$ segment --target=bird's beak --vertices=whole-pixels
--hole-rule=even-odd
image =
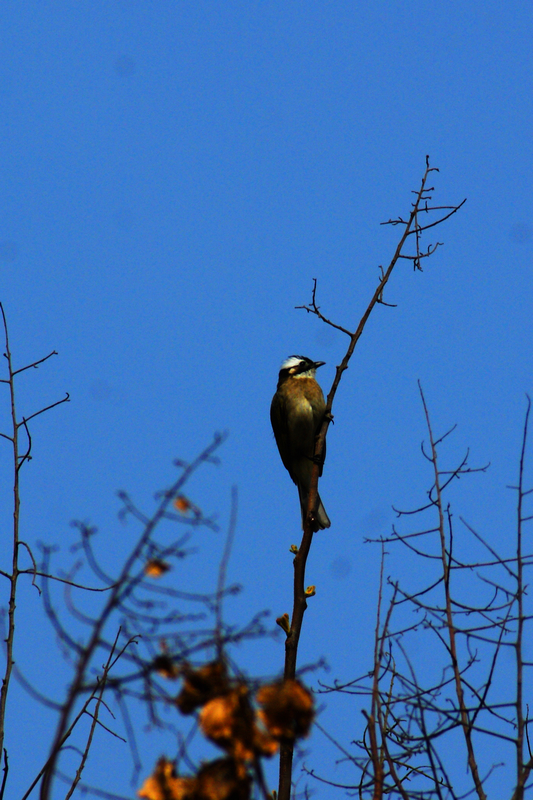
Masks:
[[[316,369],[321,366],[324,365],[325,365],[326,362],[320,361],[316,362],[314,362],[314,368]]]

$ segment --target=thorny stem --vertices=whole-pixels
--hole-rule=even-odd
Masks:
[[[436,169],[429,166],[429,157],[426,157],[426,169],[408,220],[402,223],[405,227],[389,265],[383,275],[354,333],[332,322],[322,315],[316,303],[316,280],[315,280],[311,305],[300,307],[317,316],[324,322],[349,336],[350,341],[345,355],[337,369],[332,386],[327,398],[324,418],[316,439],[314,463],[311,478],[307,513],[302,540],[294,561],[294,585],[293,608],[290,633],[286,638],[284,680],[295,679],[298,647],[304,614],[307,607],[307,597],[305,591],[305,578],[306,564],[313,537],[313,521],[318,503],[318,484],[326,437],[329,425],[333,418],[331,412],[335,395],[344,371],[348,368],[349,362],[370,315],[377,304],[382,302],[383,291],[390,278],[394,268],[401,257],[403,248],[408,238],[418,226],[417,219],[423,201],[427,200],[426,194],[428,175]],[[280,747],[280,761],[279,800],[290,800],[294,742],[286,741]]]
[[[441,550],[441,557],[444,583],[445,599],[446,624],[449,640],[449,649],[454,677],[456,694],[460,711],[461,723],[468,756],[468,763],[479,800],[487,800],[485,794],[479,772],[472,739],[472,725],[470,721],[464,697],[463,687],[457,653],[456,633],[453,615],[450,585],[450,566],[447,553],[445,529],[445,522],[436,447],[427,406],[420,382],[418,382],[428,429],[431,449],[431,459],[434,470],[436,498],[434,502],[437,507],[439,516],[439,530]]]

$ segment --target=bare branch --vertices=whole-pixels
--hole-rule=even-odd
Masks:
[[[318,503],[318,482],[324,458],[326,437],[329,426],[333,419],[332,412],[333,402],[343,374],[347,367],[372,311],[378,303],[384,305],[383,292],[399,259],[406,258],[413,260],[415,268],[420,269],[421,259],[428,257],[435,251],[437,245],[428,248],[427,253],[421,250],[420,240],[422,229],[418,222],[419,213],[433,211],[428,205],[431,190],[427,185],[429,175],[437,169],[431,167],[426,156],[426,168],[407,221],[402,219],[390,224],[401,224],[404,228],[391,260],[386,270],[381,269],[381,278],[355,331],[333,322],[322,313],[317,301],[317,280],[313,280],[312,298],[310,305],[298,307],[316,316],[323,322],[347,335],[350,340],[344,357],[336,370],[336,374],[327,398],[324,418],[316,439],[313,468],[308,500],[307,516],[300,546],[294,558],[294,597],[290,631],[286,639],[284,676],[286,680],[295,676],[299,638],[308,599],[305,588],[305,570],[315,528],[314,522]],[[290,800],[293,752],[292,742],[282,743],[280,758],[279,800]],[[403,251],[407,240],[413,233],[416,239],[415,256],[405,255]],[[374,736],[373,726],[369,725],[369,735]],[[452,215],[446,214],[441,221]]]
[[[47,406],[32,414],[28,417],[23,418],[21,422],[17,424],[19,426],[23,425],[26,426],[28,422],[32,419],[49,410],[57,406],[70,401],[70,396],[68,392],[66,392],[65,397]]]
[[[38,368],[38,366],[46,361],[54,355],[58,355],[57,351],[54,350],[46,356],[28,365],[13,371],[13,376],[21,373],[26,370],[34,368]]]

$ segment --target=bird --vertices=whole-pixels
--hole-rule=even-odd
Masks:
[[[291,355],[281,365],[276,392],[273,397],[270,411],[271,423],[281,459],[298,489],[302,518],[302,529],[305,524],[313,464],[316,437],[324,416],[326,406],[323,393],[315,377],[316,370],[326,362],[313,360],[299,355]],[[314,521],[314,530],[329,528],[331,523],[319,495],[317,501],[317,509]],[[325,458],[325,443],[323,455]]]

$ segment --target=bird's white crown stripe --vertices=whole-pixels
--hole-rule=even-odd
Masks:
[[[294,355],[287,358],[281,365],[281,369],[288,369],[297,365],[302,361],[307,359],[302,356],[296,356]]]

